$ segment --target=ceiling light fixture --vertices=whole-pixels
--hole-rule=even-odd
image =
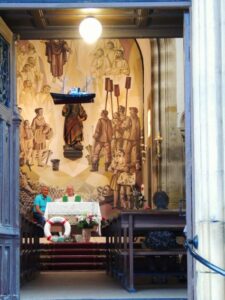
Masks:
[[[91,44],[97,41],[97,39],[101,36],[102,32],[102,26],[101,24],[96,18],[92,17],[87,17],[80,23],[79,28],[79,32],[81,36],[87,43]]]

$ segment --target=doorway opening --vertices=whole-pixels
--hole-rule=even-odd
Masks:
[[[83,201],[94,200],[100,203],[101,214],[108,219],[116,218],[121,211],[161,210],[177,210],[181,216],[185,213],[184,152],[184,80],[182,76],[184,72],[183,43],[182,38],[155,37],[149,38],[106,38],[88,50],[82,41],[67,39],[63,37],[56,40],[47,39],[43,41],[28,38],[17,41],[17,99],[21,112],[24,136],[20,140],[20,145],[24,150],[20,156],[21,197],[20,201],[22,215],[30,214],[34,197],[39,191],[41,185],[47,185],[52,198],[62,200],[67,186],[72,185],[75,189],[76,194],[80,195]],[[75,152],[82,152],[80,157],[67,157],[65,147],[71,146],[67,131],[66,119],[71,112],[74,121],[69,123],[69,128],[75,124],[74,115],[77,111],[70,112],[68,107],[54,106],[49,92],[67,93],[72,87],[81,87],[87,91],[96,93],[95,103],[91,106],[83,104],[79,109],[83,111],[79,125],[74,134],[80,129],[79,141],[76,140]],[[108,149],[109,140],[104,146],[97,138],[97,125],[102,116],[103,111],[108,111],[108,117],[112,123],[111,150]],[[40,229],[35,236],[29,232],[30,224],[26,223],[22,241],[25,246],[24,264],[29,263],[27,248],[31,250],[30,254],[35,262],[37,251],[35,244],[40,242]],[[53,65],[46,54],[48,46],[59,47],[61,40],[66,50],[67,61],[61,65]],[[139,136],[132,140],[125,138],[125,121],[128,121],[129,135],[136,120],[140,125]],[[117,169],[121,161],[124,166],[122,179],[117,177],[116,185],[110,184],[114,173],[120,175]],[[142,248],[147,246],[146,234],[142,234],[138,241]],[[106,89],[106,77],[113,81],[113,91]],[[77,243],[82,234],[75,229],[73,242]],[[41,119],[43,132],[39,132],[40,124],[34,124]],[[58,159],[59,167],[54,169],[53,161]],[[170,253],[169,260],[163,266],[168,266],[173,260]],[[115,92],[115,85],[119,85],[119,94]],[[157,255],[151,265],[158,264]],[[62,230],[54,228],[59,236]],[[92,237],[92,240],[98,242],[98,237]],[[124,181],[130,180],[129,185]],[[115,124],[118,119],[119,125]],[[185,267],[181,264],[179,268]]]
[[[140,213],[147,211],[176,210],[182,215],[185,211],[184,164],[184,125],[183,56],[183,39],[140,39],[136,42],[131,39],[106,39],[90,50],[80,41],[63,40],[69,46],[71,53],[64,67],[64,78],[53,77],[45,83],[38,93],[38,85],[45,78],[51,78],[48,61],[43,59],[37,69],[37,80],[33,77],[32,85],[27,86],[28,79],[23,80],[23,85],[18,92],[19,106],[21,108],[25,134],[31,131],[30,137],[32,148],[21,154],[21,176],[25,180],[21,192],[21,211],[26,219],[33,206],[34,197],[38,194],[42,183],[48,186],[50,195],[54,203],[63,203],[65,191],[68,184],[72,185],[76,194],[80,194],[84,208],[81,214],[85,214],[85,203],[91,202],[100,204],[101,216],[108,220],[115,218],[122,212],[134,211]],[[58,93],[57,86],[65,91],[76,81],[79,88],[85,78],[81,76],[83,70],[86,76],[88,70],[93,71],[89,76],[95,77],[90,82],[90,92],[96,92],[95,104],[82,104],[82,113],[86,115],[83,124],[83,158],[70,159],[64,155],[66,119],[63,114],[69,108],[67,104],[63,106],[55,106],[50,96],[50,89]],[[75,271],[91,269],[102,270],[107,263],[107,256],[103,257],[101,252],[93,257],[96,263],[90,262],[90,254],[81,256],[87,250],[87,246],[76,256],[71,245],[82,247],[81,233],[74,229],[69,240],[65,241],[67,245],[52,242],[46,244],[45,237],[39,245],[40,262],[39,269],[46,274],[53,271]],[[159,277],[152,275],[151,280],[157,284],[163,280],[174,283],[171,274],[175,273],[176,285],[186,278],[186,256],[181,250],[174,255],[172,250],[166,257],[155,255],[138,257],[136,268],[147,274],[162,273]],[[107,148],[103,146],[104,157],[100,151],[97,161],[99,165],[94,169],[96,150],[100,142],[96,139],[97,146],[93,144],[92,137],[97,135],[103,119],[102,112],[105,107],[108,112],[107,120],[112,121],[112,135],[111,152],[112,158],[106,170]],[[139,236],[135,247],[156,247],[152,240],[168,237],[168,242],[174,243],[174,233],[178,247],[183,245],[182,230],[177,232],[165,230],[159,233],[156,226],[153,233],[144,231]],[[109,42],[118,45],[115,47],[126,54],[122,71],[118,68],[106,70],[107,64],[103,55],[108,49]],[[38,53],[45,53],[46,44],[39,41],[21,41],[17,42],[17,47],[32,48],[32,54],[27,54],[28,58],[37,56],[40,63],[42,56]],[[151,191],[140,206],[132,202],[133,188],[140,190],[141,185],[147,186],[147,190]],[[106,75],[121,89],[117,100],[113,92],[111,103],[111,93],[105,90]],[[133,124],[141,124],[139,134],[135,131],[134,146],[129,157],[127,150],[129,140]],[[46,146],[40,154],[35,147],[40,126],[43,127],[42,141]],[[68,215],[57,213],[67,218],[72,226],[78,212],[72,212]],[[151,270],[141,267],[146,257],[150,260]],[[142,172],[147,162],[151,166],[147,171],[149,175],[145,179]],[[85,64],[79,49],[84,53],[87,61],[90,56],[90,61],[85,70]],[[56,171],[51,162],[56,159],[61,162]],[[145,60],[151,58],[148,68],[140,72],[142,66],[146,66]],[[126,89],[126,78],[131,78],[131,88]],[[24,275],[30,271],[30,261],[28,270],[24,259]],[[20,73],[29,76],[22,65]],[[24,240],[24,246],[26,250],[30,243]],[[43,117],[38,115],[39,109],[43,109]],[[20,143],[26,143],[27,135],[24,139],[20,138]],[[100,244],[89,244],[93,247],[101,248]],[[93,109],[101,114],[90,115]],[[89,158],[86,149],[93,149]],[[151,82],[148,87],[144,86],[143,81]],[[36,125],[37,120],[42,120],[43,124]],[[68,244],[71,253],[66,255]],[[51,128],[53,136],[47,137]],[[128,184],[124,180],[136,180]],[[37,252],[35,246],[30,255]],[[76,114],[70,111],[74,120]],[[45,75],[39,70],[47,70]],[[103,243],[103,250],[108,247]],[[52,247],[56,253],[52,255]],[[92,236],[92,241],[98,239]],[[143,103],[137,99],[144,99]],[[79,58],[76,62],[75,55]],[[147,143],[145,137],[147,131]],[[104,235],[104,227],[101,234]],[[144,126],[145,121],[148,127]],[[130,63],[134,59],[134,64]],[[109,72],[119,72],[114,74]]]

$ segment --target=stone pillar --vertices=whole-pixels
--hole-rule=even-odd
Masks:
[[[146,112],[143,116],[144,120],[144,144],[141,148],[143,152],[142,153],[142,175],[144,186],[144,193],[145,199],[148,199],[148,203],[145,205],[151,205],[151,171],[149,167],[149,161],[151,158],[149,154],[152,146],[151,143],[151,130],[149,132],[149,128],[151,129],[152,123],[151,117],[150,119],[148,114],[151,114],[151,108],[152,110],[151,103],[151,47],[150,40],[146,39],[137,39],[137,42],[143,57],[144,75],[144,106],[143,110]]]
[[[178,209],[180,199],[184,200],[184,178],[183,163],[184,159],[183,146],[184,148],[181,132],[177,121],[178,111],[178,103],[184,103],[184,98],[178,98],[178,85],[181,90],[184,86],[183,77],[178,77],[177,71],[181,68],[183,72],[183,41],[179,41],[181,45],[179,48],[178,43],[178,39],[166,39],[162,38],[157,40],[151,40],[152,60],[152,104],[154,115],[152,119],[152,140],[153,145],[151,150],[152,152],[152,197],[157,190],[167,191],[169,198],[169,209]],[[157,150],[157,141],[159,146],[159,154]],[[181,61],[177,61],[178,57],[180,57]]]
[[[193,188],[194,210],[194,232],[198,235],[200,243],[198,253],[208,260],[221,268],[225,269],[225,228],[224,224],[225,218],[225,177],[224,173],[225,167],[225,57],[225,0],[192,0],[192,48],[193,120]],[[198,300],[225,300],[225,278],[212,272],[207,268],[198,263],[195,268],[196,288],[195,298]]]

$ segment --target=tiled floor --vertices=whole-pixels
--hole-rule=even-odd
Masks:
[[[51,272],[41,273],[33,280],[25,284],[21,289],[21,300],[50,300],[83,299],[87,300],[94,299],[136,299],[140,300],[141,299],[145,300],[150,299],[187,299],[187,292],[186,288],[177,287],[175,286],[168,288],[168,286],[164,286],[145,287],[143,286],[138,289],[136,293],[130,293],[123,289],[118,282],[105,274],[105,272],[95,272],[91,271],[89,272]]]

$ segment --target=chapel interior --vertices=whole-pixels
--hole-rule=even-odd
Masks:
[[[107,8],[88,11],[84,9],[50,9],[6,10],[0,11],[0,15],[15,36],[16,78],[16,94],[19,113],[21,118],[20,131],[20,207],[21,229],[21,283],[26,284],[35,272],[96,270],[105,271],[118,280],[124,288],[131,292],[135,289],[131,273],[140,274],[151,277],[151,283],[168,285],[176,281],[186,283],[186,256],[183,248],[185,216],[185,141],[183,11],[166,9],[127,8],[119,9]],[[77,227],[72,212],[69,220],[72,228],[70,238],[62,242],[48,241],[44,234],[43,229],[35,223],[32,217],[33,200],[43,185],[48,187],[53,202],[63,202],[66,186],[73,186],[76,193],[83,204],[91,202],[99,207],[102,220],[98,225],[98,230],[92,231],[90,242],[86,243],[83,239],[82,232]],[[88,15],[95,16],[103,25],[103,35],[93,44],[87,44],[80,38],[78,30],[79,22]],[[51,93],[66,95],[74,93],[94,93],[91,103],[80,102],[56,104]],[[51,229],[57,237],[64,231],[63,226],[55,225]],[[127,259],[132,254],[133,263],[132,270]],[[91,259],[90,253],[95,247],[98,250]],[[82,248],[83,257],[75,248]],[[125,243],[129,244],[123,253]],[[74,256],[77,251],[79,259]],[[167,228],[161,224],[169,224]],[[130,253],[131,245],[134,253]],[[131,224],[133,230],[128,229]],[[148,224],[149,219],[154,220]]]

